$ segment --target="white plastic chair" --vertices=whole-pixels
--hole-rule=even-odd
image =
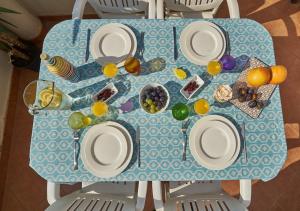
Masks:
[[[60,185],[56,183],[48,182],[47,185],[47,199],[50,205],[45,211],[97,211],[101,210],[110,211],[141,211],[144,209],[145,201],[147,190],[147,182],[123,182],[111,183],[107,182],[103,183],[95,183],[91,184],[87,183],[82,183],[82,189],[60,198]],[[138,190],[136,194],[136,186],[138,183]]]
[[[157,211],[198,211],[202,210],[207,211],[243,211],[248,209],[246,208],[250,205],[251,197],[251,180],[240,180],[240,196],[239,200],[234,198],[230,196],[222,190],[220,181],[203,181],[181,182],[171,182],[167,183],[164,188],[165,192],[165,203],[163,203],[162,196],[162,186],[161,182],[155,181],[152,182],[154,204]]]
[[[164,19],[164,17],[174,18],[178,17],[185,18],[213,18],[217,11],[223,0],[157,0],[157,19]],[[231,18],[239,18],[240,16],[239,12],[239,8],[237,0],[225,0],[227,1],[230,17]]]
[[[131,18],[145,18],[154,19],[156,10],[155,4],[155,0],[76,0],[73,9],[72,15],[72,19],[78,18],[82,19],[86,3],[89,2],[92,7],[93,7],[99,18],[110,19],[114,18],[118,19]]]

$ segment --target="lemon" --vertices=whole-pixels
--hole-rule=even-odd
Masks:
[[[100,116],[105,115],[108,111],[108,106],[105,102],[99,101],[97,102],[96,102],[92,105],[91,110],[94,115],[99,117]]]
[[[174,71],[175,76],[180,80],[184,80],[187,76],[186,72],[182,69],[178,68],[174,68],[173,73]]]
[[[62,99],[62,95],[58,90],[54,90],[54,94],[51,88],[44,88],[39,94],[39,98],[41,106],[44,107],[49,106],[47,107],[55,108],[60,106]]]
[[[83,118],[83,122],[85,126],[87,126],[91,124],[92,123],[92,119],[89,117],[87,116]]]

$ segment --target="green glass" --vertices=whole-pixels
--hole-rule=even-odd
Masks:
[[[85,127],[86,126],[84,122],[85,115],[80,112],[75,112],[71,114],[68,120],[68,124],[70,128],[74,130],[78,130]]]
[[[182,103],[177,103],[177,104],[173,106],[172,111],[172,113],[173,117],[177,120],[181,120],[179,121],[186,119],[189,115],[189,108],[186,104]]]

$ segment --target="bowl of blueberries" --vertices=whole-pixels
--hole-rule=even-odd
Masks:
[[[141,89],[139,97],[139,101],[140,105],[145,112],[151,114],[157,114],[162,112],[166,110],[168,106],[170,100],[170,96],[167,89],[162,85],[157,83],[150,83]]]

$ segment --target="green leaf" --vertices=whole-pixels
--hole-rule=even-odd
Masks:
[[[17,28],[15,25],[7,21],[2,18],[0,18],[0,22],[3,22],[7,24]]]
[[[22,13],[12,10],[2,7],[0,7],[0,13],[9,13],[20,14]]]

